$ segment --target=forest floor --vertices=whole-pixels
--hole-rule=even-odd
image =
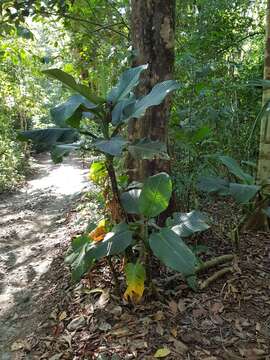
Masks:
[[[0,199],[0,360],[22,358],[15,352],[23,347],[19,340],[31,333],[37,326],[46,305],[49,311],[50,296],[55,294],[55,279],[62,275],[54,265],[59,253],[63,254],[63,248],[74,232],[79,231],[81,225],[73,211],[83,192],[90,189],[87,175],[88,169],[83,167],[81,162],[73,156],[60,165],[53,165],[49,155],[39,155],[33,161],[31,175],[24,187],[11,194],[1,194]]]
[[[154,274],[155,283],[159,294],[158,298],[146,297],[141,304],[134,306],[123,301],[115,291],[109,267],[105,261],[98,263],[89,277],[85,277],[79,284],[73,285],[70,281],[69,269],[64,265],[63,257],[72,235],[81,232],[88,218],[99,215],[93,201],[75,194],[71,176],[62,174],[63,168],[50,164],[47,158],[41,158],[38,165],[37,178],[30,181],[27,188],[13,195],[3,198],[0,207],[0,220],[2,224],[1,253],[3,260],[0,299],[1,316],[0,327],[2,342],[2,360],[12,359],[87,360],[107,360],[150,359],[163,358],[167,360],[196,359],[202,360],[235,359],[270,359],[270,233],[245,233],[241,235],[238,255],[230,266],[232,271],[214,282],[206,290],[196,293],[189,289],[179,275],[156,264]],[[213,221],[212,229],[192,240],[204,246],[204,259],[232,253],[229,227],[236,210],[230,203],[220,201],[210,203],[207,209]],[[52,175],[55,171],[67,180],[61,183],[72,192],[63,194],[54,181],[47,187],[42,186],[42,179]],[[85,171],[78,168],[78,163],[64,164],[77,172],[77,192],[84,188]],[[200,276],[203,281],[226,264],[208,271]],[[125,291],[120,262],[117,268],[122,286],[121,292]]]

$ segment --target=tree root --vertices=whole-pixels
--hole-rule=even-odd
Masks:
[[[203,290],[207,288],[208,286],[219,278],[230,272],[231,274],[233,271],[233,267],[226,267],[216,272],[202,283],[200,286],[200,290]]]
[[[200,273],[210,268],[230,261],[233,260],[234,256],[233,254],[226,254],[228,255],[223,255],[210,260],[198,266],[195,270],[196,273]]]

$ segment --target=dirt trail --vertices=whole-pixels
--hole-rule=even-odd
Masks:
[[[11,347],[16,348],[14,341],[32,331],[37,321],[35,317],[39,301],[47,290],[48,284],[46,278],[52,262],[62,242],[67,236],[66,216],[69,210],[82,191],[88,189],[87,170],[76,158],[70,158],[60,165],[54,165],[50,159],[49,155],[41,155],[34,161],[35,175],[29,180],[24,188],[12,195],[1,195],[0,200],[0,360],[16,359],[15,352],[10,351]]]

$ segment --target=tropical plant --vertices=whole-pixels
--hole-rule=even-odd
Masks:
[[[268,218],[270,215],[270,209],[267,204],[269,203],[269,196],[263,191],[269,184],[262,184],[260,185],[256,183],[256,179],[254,175],[245,171],[232,157],[217,155],[210,158],[217,160],[224,166],[234,178],[234,182],[220,177],[210,176],[204,176],[199,179],[198,186],[199,190],[212,194],[216,194],[220,196],[230,196],[243,207],[243,216],[240,222],[237,226],[237,232],[244,228],[253,228],[257,223],[262,214]],[[256,164],[248,161],[243,161],[244,164],[254,170],[256,170]]]
[[[146,138],[131,142],[120,135],[121,131],[132,118],[140,118],[149,107],[160,104],[170,92],[178,89],[179,85],[173,79],[157,84],[147,96],[136,99],[132,92],[139,82],[140,74],[146,69],[147,64],[126,70],[116,86],[109,93],[105,99],[91,93],[89,88],[76,82],[69,74],[57,69],[46,70],[45,73],[59,80],[75,92],[66,102],[51,110],[51,114],[57,127],[22,132],[19,136],[21,140],[30,140],[35,143],[43,144],[46,149],[50,149],[54,160],[59,161],[71,151],[81,148],[92,149],[102,155],[104,160],[93,163],[90,170],[90,178],[103,187],[108,177],[110,181],[110,190],[105,186],[107,199],[110,203],[105,219],[96,226],[89,225],[85,233],[73,239],[65,261],[71,266],[73,280],[78,281],[100,258],[107,257],[117,285],[119,283],[110,257],[124,253],[128,262],[125,269],[128,286],[124,297],[138,303],[143,293],[145,280],[151,285],[151,260],[153,255],[170,268],[181,273],[193,289],[197,288],[196,273],[202,268],[199,260],[182,239],[209,227],[200,212],[176,213],[166,221],[166,226],[161,228],[156,220],[167,208],[172,194],[172,182],[170,176],[163,172],[146,178],[143,183],[133,182],[127,185],[116,175],[114,159],[122,157],[127,151],[136,159],[168,158],[165,144]],[[99,127],[96,133],[90,132],[92,121]]]

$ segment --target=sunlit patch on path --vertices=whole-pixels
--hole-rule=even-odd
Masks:
[[[78,195],[88,187],[87,175],[88,171],[87,167],[83,167],[80,161],[74,157],[65,160],[63,164],[54,165],[48,155],[41,155],[36,158],[34,166],[35,173],[24,188],[14,194],[0,196],[0,327],[1,331],[0,342],[0,355],[2,347],[7,349],[10,343],[30,326],[31,322],[28,318],[29,314],[33,315],[35,311],[35,304],[42,295],[44,291],[42,280],[48,271],[57,250],[62,241],[68,236],[65,224],[66,216],[68,210]],[[4,358],[9,359],[11,355],[7,351]]]

